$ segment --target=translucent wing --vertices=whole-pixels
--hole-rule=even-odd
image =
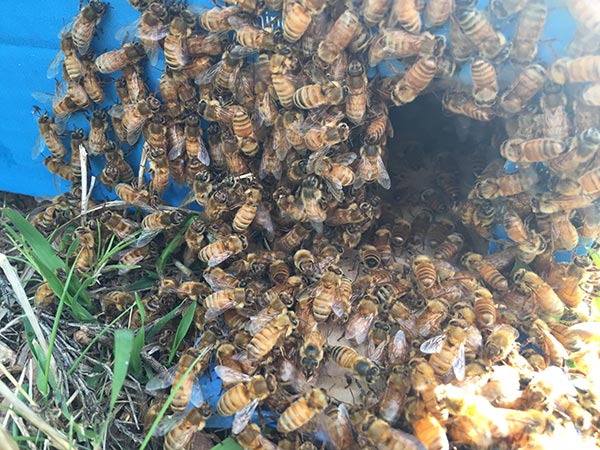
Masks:
[[[231,289],[237,287],[230,283],[225,281],[220,277],[209,272],[204,272],[203,276],[205,280],[209,285],[214,292],[226,289]]]
[[[376,346],[373,341],[369,341],[367,349],[367,356],[371,361],[378,362],[382,357],[385,351],[388,342],[386,341],[381,342],[380,344]]]
[[[115,39],[121,42],[132,39],[136,35],[138,31],[138,27],[141,21],[141,18],[139,18],[134,21],[130,23],[125,25],[117,30],[115,33]]]
[[[141,134],[141,129],[134,129],[136,130],[127,131],[127,141],[129,145],[135,145],[137,141],[138,141]]]
[[[164,38],[168,32],[168,24],[160,24],[158,25],[149,27],[147,26],[137,27],[137,34],[140,39],[144,40],[157,42]]]
[[[64,59],[64,54],[62,50],[59,50],[49,65],[46,74],[47,78],[50,79],[56,78],[60,72],[62,62]]]
[[[259,403],[258,399],[254,399],[251,403],[237,412],[234,416],[232,427],[232,433],[239,434],[248,424],[252,418],[252,416],[257,407]]]
[[[385,189],[390,189],[391,185],[391,180],[384,163],[381,155],[377,155],[376,159],[376,163],[378,172],[378,181],[381,186]]]
[[[408,350],[408,343],[405,334],[402,330],[398,330],[395,335],[390,347],[389,354],[390,354],[389,359],[395,361],[402,359]]]
[[[149,380],[146,385],[145,390],[151,392],[168,388],[173,383],[177,369],[177,364],[168,369],[159,373]]]
[[[36,140],[32,149],[32,159],[36,159],[43,152],[45,148],[45,141],[42,135],[38,133],[38,136]]]
[[[225,252],[218,254],[215,255],[207,261],[208,266],[215,266],[221,263],[229,258],[232,254],[233,253],[229,251],[225,251]]]
[[[174,161],[182,155],[185,148],[184,143],[186,142],[184,141],[182,142],[176,142],[169,150],[168,154],[168,158],[170,161]]]
[[[369,314],[365,315],[361,314],[355,314],[352,318],[348,324],[345,334],[345,339],[354,339],[360,345],[365,342],[370,328],[375,316],[374,314]]]
[[[358,157],[356,153],[352,152],[346,152],[334,156],[332,157],[332,161],[338,164],[344,165],[346,166],[352,164],[357,158]]]
[[[223,63],[222,61],[219,61],[197,77],[195,79],[196,84],[200,85],[209,84],[211,83],[220,69]]]
[[[443,345],[446,340],[446,335],[442,334],[443,335],[438,335],[424,341],[420,346],[420,351],[424,353],[429,354],[439,353],[441,350]]]
[[[205,319],[208,320],[214,319],[227,310],[233,308],[236,304],[235,302],[231,301],[230,302],[224,303],[221,307],[217,308],[208,308],[205,314]]]
[[[273,239],[275,234],[275,227],[273,223],[269,209],[261,202],[258,206],[255,218],[255,222],[259,225],[264,228],[267,234],[267,238],[269,241]]]
[[[233,383],[237,383],[249,381],[251,377],[237,370],[227,367],[228,366],[217,365],[215,368],[215,372],[220,379],[224,382],[229,384]]]
[[[36,92],[32,92],[32,97],[37,101],[41,103],[51,105],[54,101],[55,96],[56,95],[45,92],[35,91]]]
[[[204,402],[204,397],[201,383],[199,379],[196,379],[192,387],[192,390],[190,396],[190,403],[196,407],[201,407]]]
[[[210,164],[210,155],[208,149],[201,136],[199,138],[198,136],[200,147],[200,149],[198,154],[198,158],[203,165],[209,166]]]
[[[180,414],[172,415],[163,417],[163,418],[158,424],[154,431],[154,436],[164,436],[183,420],[186,414],[182,413]]]
[[[125,113],[125,112],[124,108],[122,104],[115,104],[108,110],[108,114],[112,117],[114,117],[118,119],[122,119]]]
[[[234,57],[242,59],[247,57],[257,52],[257,49],[249,47],[239,45],[235,45],[229,52]]]
[[[338,298],[334,299],[333,303],[332,304],[332,310],[336,317],[341,318],[350,313],[351,307],[350,303],[342,300],[339,296]]]
[[[337,180],[329,178],[325,178],[325,183],[329,191],[338,202],[339,203],[343,202],[344,198],[343,187],[341,183]]]
[[[279,313],[277,312],[266,312],[263,310],[256,316],[252,317],[246,327],[248,332],[253,335],[255,335],[262,329],[272,321]]]
[[[461,343],[456,357],[452,364],[452,368],[455,376],[458,381],[464,380],[465,376],[465,369],[466,365],[465,354],[465,347],[464,343]]]
[[[74,24],[79,17],[79,14],[78,14],[74,16],[60,29],[60,30],[58,34],[58,38],[62,40],[63,39],[63,35],[69,32],[72,28]]]
[[[149,244],[157,235],[161,233],[162,230],[158,229],[160,230],[143,230],[133,246],[137,248],[143,247]]]

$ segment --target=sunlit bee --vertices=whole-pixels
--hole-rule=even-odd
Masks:
[[[82,55],[86,53],[91,43],[96,27],[100,22],[108,7],[108,3],[100,2],[102,1],[92,0],[89,4],[84,7],[75,18],[71,30],[71,34],[74,44]]]
[[[552,287],[536,274],[525,269],[519,269],[514,273],[513,278],[518,289],[522,292],[531,296],[535,301],[540,311],[546,314],[557,316],[563,315],[564,309],[564,305]]]
[[[573,17],[590,32],[598,30],[600,25],[600,6],[594,2],[589,2],[585,0],[574,0],[567,3],[568,8]]]
[[[260,432],[260,428],[255,424],[250,424],[239,434],[235,438],[238,444],[245,450],[275,450],[279,447],[272,442]]]
[[[461,29],[471,42],[482,52],[483,56],[492,60],[499,60],[504,59],[508,56],[506,39],[503,34],[495,30],[491,23],[480,10],[468,8],[457,13],[456,18]]]
[[[371,414],[367,413],[358,422],[359,428],[370,443],[378,449],[385,450],[425,450],[425,446],[415,437],[412,435],[394,428],[384,420],[378,418]]]
[[[368,359],[359,355],[357,351],[352,348],[345,346],[334,346],[330,348],[330,354],[332,361],[341,367],[351,370],[359,377],[367,381],[367,383],[373,383],[379,378],[380,372],[379,368],[374,363]]]
[[[283,36],[286,41],[293,43],[298,41],[304,35],[312,20],[312,17],[322,12],[326,6],[326,2],[319,0],[303,0],[299,1],[284,2],[282,11],[283,25]]]
[[[496,71],[493,65],[488,61],[482,58],[477,57],[473,59],[471,66],[471,75],[473,82],[472,94],[477,104],[484,105],[488,105],[494,102],[498,93],[498,83],[496,77]]]
[[[458,92],[456,93],[452,93],[446,92],[442,99],[442,103],[445,109],[453,113],[461,115],[483,122],[487,122],[491,121],[495,114],[492,108],[482,105],[478,105],[473,98],[463,93]]]
[[[390,25],[398,24],[410,33],[419,34],[422,26],[420,14],[416,6],[416,0],[410,0],[406,1],[402,0],[393,0],[391,8]]]
[[[188,449],[196,433],[203,430],[206,424],[206,419],[211,415],[212,411],[208,404],[204,404],[201,408],[194,408],[187,412],[180,423],[175,424],[168,432],[165,438],[164,447],[165,450],[184,450]]]
[[[330,82],[329,83],[320,85],[318,84],[306,85],[296,90],[293,96],[293,102],[298,108],[305,109],[312,109],[321,107],[325,105],[336,105],[342,103],[345,97],[345,89],[339,82]]]
[[[246,237],[243,235],[234,235],[218,240],[202,248],[197,256],[201,261],[205,262],[210,266],[217,265],[229,258],[231,256],[240,253],[247,248],[248,244]]]
[[[423,353],[430,354],[429,364],[437,376],[442,376],[452,370],[457,380],[462,380],[465,376],[465,343],[467,336],[466,331],[459,325],[449,325],[445,334],[439,335],[431,338],[425,341],[420,345],[420,349]]]
[[[73,172],[71,166],[63,160],[59,158],[53,156],[49,156],[44,159],[43,163],[50,172],[68,181],[75,181],[78,179]]]
[[[146,55],[145,50],[140,42],[124,44],[122,48],[115,49],[101,54],[96,57],[94,64],[98,72],[105,74],[111,73],[121,69],[130,64],[135,64],[142,60]]]
[[[358,15],[355,11],[348,9],[342,13],[332,25],[324,39],[318,44],[317,55],[325,64],[332,64],[340,55],[349,44],[356,32],[360,21]]]
[[[400,106],[411,102],[419,95],[423,92],[433,79],[436,74],[438,66],[438,57],[429,56],[417,60],[406,73],[402,79],[395,85],[390,97],[396,106]]]
[[[489,329],[495,325],[498,314],[491,292],[486,289],[482,288],[475,291],[474,310],[477,322],[480,327]]]
[[[199,17],[199,21],[202,28],[210,32],[220,32],[232,30],[235,27],[230,23],[229,18],[240,13],[240,8],[233,6],[223,7],[216,7],[202,12]]]
[[[500,97],[499,101],[500,105],[506,112],[514,114],[523,110],[542,87],[545,80],[546,70],[540,65],[535,64],[525,67],[522,72],[516,77],[511,85]]]
[[[64,159],[66,155],[66,150],[57,132],[58,126],[48,113],[43,113],[38,119],[39,136],[33,148],[32,157],[35,158],[43,152],[44,148],[44,143],[48,149],[49,149],[53,156],[60,159]]]
[[[504,142],[500,148],[500,152],[502,156],[511,161],[524,163],[537,162],[542,162],[559,156],[567,150],[567,147],[559,140],[544,138],[539,138],[530,140],[510,139]]]
[[[437,275],[435,267],[432,262],[430,258],[424,255],[421,255],[416,257],[413,261],[412,265],[413,271],[417,280],[425,289],[433,287],[437,279]]]
[[[329,405],[329,397],[324,389],[311,389],[300,398],[287,407],[278,419],[277,426],[278,431],[282,433],[291,433],[307,423],[316,415],[322,412]]]
[[[485,342],[483,352],[483,357],[489,360],[493,363],[499,361],[504,360],[513,349],[519,334],[517,330],[511,326],[503,323],[495,328]]]
[[[493,289],[500,291],[504,291],[508,289],[508,280],[490,263],[483,259],[481,255],[469,252],[462,256],[462,263],[470,270],[477,271],[485,283]]]
[[[538,176],[534,171],[526,170],[502,176],[495,179],[485,179],[476,183],[476,189],[478,194],[481,198],[489,200],[501,197],[512,196],[529,190],[537,184],[538,180]]]
[[[356,188],[362,187],[365,183],[371,183],[376,181],[387,190],[391,187],[391,180],[384,163],[382,153],[384,148],[380,145],[370,144],[365,144],[360,149],[360,158],[356,174],[356,179],[353,185]]]
[[[435,249],[434,256],[435,258],[440,259],[447,261],[455,257],[462,248],[464,241],[464,239],[461,234],[457,233],[453,233],[448,235],[444,241]]]
[[[248,358],[252,361],[260,361],[283,339],[289,336],[297,325],[297,321],[293,313],[289,313],[286,311],[277,316],[263,328],[255,334],[246,347]]]
[[[538,43],[543,33],[548,12],[545,0],[531,0],[521,12],[519,18],[510,54],[511,59],[517,63],[526,64],[533,61],[537,53],[538,47]]]

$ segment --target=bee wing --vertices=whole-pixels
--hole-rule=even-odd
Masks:
[[[381,342],[377,347],[372,340],[369,340],[367,350],[367,357],[372,361],[377,363],[382,357],[385,351],[388,342],[386,341]]]
[[[138,31],[138,27],[141,21],[141,18],[139,18],[134,21],[130,23],[123,26],[116,31],[114,36],[116,40],[121,42],[132,39],[136,35]]]
[[[161,25],[149,27],[139,27],[138,25],[136,32],[138,37],[144,40],[147,40],[157,42],[164,38],[168,33],[168,24],[161,24]]]
[[[209,285],[214,292],[226,289],[232,289],[237,287],[229,283],[225,282],[219,277],[209,272],[204,272],[203,276],[205,280]]]
[[[441,334],[443,335],[438,335],[428,339],[420,345],[420,351],[424,353],[429,354],[439,353],[441,350],[443,345],[446,340],[446,334]]]
[[[377,155],[376,159],[376,163],[378,172],[378,181],[381,186],[385,189],[390,189],[391,185],[391,180],[384,163],[381,155]]]
[[[398,360],[402,358],[406,353],[408,349],[408,343],[405,334],[402,330],[398,330],[395,335],[389,350],[390,354],[390,360]]]
[[[46,74],[47,78],[50,79],[56,78],[60,72],[61,65],[64,58],[64,54],[62,50],[59,50],[49,65]]]
[[[201,407],[204,402],[204,397],[200,380],[197,378],[194,383],[192,387],[192,390],[190,396],[190,403],[196,407]]]
[[[143,230],[142,232],[136,241],[133,245],[133,247],[138,248],[143,247],[149,244],[162,230],[160,229],[158,230]]]
[[[343,185],[337,180],[325,177],[324,179],[327,187],[329,191],[338,202],[339,203],[343,202],[344,198]]]
[[[230,25],[235,29],[233,30],[238,30],[245,27],[251,26],[251,22],[248,21],[246,17],[240,16],[232,16],[227,19],[227,20]]]
[[[112,107],[108,110],[108,114],[112,117],[119,119],[122,119],[125,113],[125,112],[124,108],[122,104],[115,104],[111,106]]]
[[[236,304],[235,302],[231,301],[228,302],[223,304],[221,307],[217,308],[208,308],[205,314],[205,319],[208,320],[214,319],[227,310],[232,308],[237,305]]]
[[[355,314],[349,322],[345,332],[345,339],[354,339],[360,345],[365,342],[370,328],[375,316],[373,313],[367,315],[359,314]]]
[[[323,232],[323,223],[318,221],[312,220],[310,222],[313,228],[318,234],[322,234]]]
[[[59,31],[58,36],[58,38],[62,40],[63,39],[63,35],[69,32],[72,28],[74,24],[78,19],[79,18],[79,14],[77,14],[71,18]]]
[[[339,154],[332,157],[332,161],[338,164],[344,165],[346,166],[352,164],[357,158],[358,157],[356,153],[352,152],[348,152],[340,154]]]
[[[225,252],[218,254],[215,255],[211,258],[209,260],[207,264],[212,267],[217,265],[221,263],[227,259],[233,254],[229,251],[225,251]]]
[[[284,129],[276,126],[273,131],[273,148],[275,151],[277,157],[280,161],[284,161],[288,153],[291,148],[291,144],[288,140]]]
[[[252,402],[237,412],[234,416],[232,427],[232,434],[239,434],[248,424],[252,418],[252,416],[257,407],[259,403],[259,399],[254,399]]]
[[[173,161],[180,157],[183,153],[185,149],[185,140],[179,140],[179,141],[174,143],[174,144],[169,150],[167,155],[169,160],[169,161]]]
[[[275,227],[272,220],[269,209],[261,202],[258,206],[255,218],[255,222],[259,225],[264,228],[267,234],[267,240],[272,241],[275,235]]]
[[[213,80],[220,69],[223,63],[222,61],[219,61],[204,72],[195,78],[195,84],[201,85],[210,84]]]
[[[309,382],[303,373],[299,371],[296,365],[292,363],[288,360],[283,360],[280,367],[279,371],[279,375],[281,382],[285,383],[289,383],[292,388],[298,393],[302,392],[306,392],[311,386]]]
[[[279,314],[276,312],[265,312],[263,309],[257,316],[251,317],[249,322],[246,327],[249,333],[254,336],[277,316]]]
[[[136,144],[141,134],[141,128],[131,131],[127,131],[127,143],[132,146]]]
[[[225,366],[221,365],[217,365],[214,370],[217,375],[223,382],[228,383],[239,383],[249,381],[251,377],[235,369]]]
[[[333,312],[338,318],[343,316],[349,312],[350,310],[350,305],[339,297],[338,297],[333,301],[332,306],[332,310]]]
[[[195,194],[193,190],[192,190],[186,194],[183,198],[181,202],[178,206],[182,208],[196,201]]]
[[[464,380],[465,376],[465,369],[466,365],[465,354],[465,344],[461,343],[459,347],[457,355],[454,361],[453,360],[452,368],[455,376],[458,381]]]
[[[41,103],[51,105],[54,101],[55,96],[56,95],[45,92],[35,91],[30,95],[37,101]]]
[[[164,436],[183,420],[186,414],[182,413],[180,414],[172,415],[163,417],[163,418],[158,424],[154,431],[154,436]]]
[[[207,147],[204,141],[200,135],[198,138],[200,146],[200,149],[198,154],[198,158],[200,162],[207,166],[211,165],[210,164],[210,155]]]
[[[39,133],[38,136],[36,140],[32,149],[32,159],[36,159],[43,152],[45,148],[45,142],[43,136]]]
[[[324,424],[324,432],[335,450],[350,449],[357,449],[357,434],[350,420],[350,416],[346,407],[342,402],[337,408],[338,409],[336,417],[332,418],[325,414],[323,414],[322,420],[317,421]],[[348,443],[347,435],[351,436],[351,441]],[[349,430],[349,433],[345,433],[344,430]]]
[[[174,380],[177,369],[177,365],[175,365],[159,373],[152,378],[148,381],[145,387],[146,391],[151,392],[167,388],[172,385]]]
[[[245,58],[255,53],[257,53],[257,49],[240,45],[235,45],[229,52],[231,56],[241,59]]]

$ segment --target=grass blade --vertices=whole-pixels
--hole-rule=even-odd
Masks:
[[[148,341],[152,340],[164,327],[167,323],[173,319],[179,312],[183,305],[188,302],[184,301],[175,307],[155,323],[150,327],[148,331],[146,336]]]
[[[220,443],[213,447],[211,450],[243,450],[241,446],[232,438],[228,437]]]
[[[115,330],[114,337],[114,359],[113,376],[111,389],[110,406],[110,411],[112,412],[115,406],[126,377],[127,375],[133,347],[133,331],[128,329]]]
[[[145,344],[145,313],[144,306],[141,301],[139,294],[136,291],[135,298],[136,306],[139,312],[141,324],[134,338],[132,352],[130,361],[133,372],[138,379],[142,372],[141,350]]]
[[[164,250],[160,256],[157,261],[157,270],[158,274],[162,274],[166,265],[167,260],[172,253],[180,246],[183,241],[185,232],[196,216],[193,216],[188,218],[188,219],[184,225],[173,239],[169,243]]]
[[[171,364],[176,354],[177,349],[187,334],[191,325],[193,322],[195,312],[197,304],[196,302],[191,302],[191,303],[183,315],[180,322],[176,332],[171,350],[168,361],[168,365]]]

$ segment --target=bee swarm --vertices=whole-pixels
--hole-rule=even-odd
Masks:
[[[564,56],[544,65],[537,56],[550,7],[545,0],[495,0],[483,11],[471,0],[326,2],[322,0],[227,0],[227,5],[201,9],[173,1],[129,0],[141,14],[121,48],[94,55],[89,47],[105,14],[117,14],[101,1],[90,0],[62,36],[60,57],[54,61],[48,75],[63,74],[50,113],[40,113],[35,156],[47,147],[46,167],[73,185],[31,220],[44,233],[70,222],[82,211],[82,173],[93,174],[90,160],[103,165],[97,181],[137,213],[128,215],[124,207],[104,208],[90,199],[83,226],[77,228],[76,272],[83,275],[95,269],[97,226],[103,239],[138,237],[120,257],[120,277],[101,297],[101,309],[107,323],[136,300],[124,286],[143,277],[174,239],[180,239],[154,288],[141,293],[147,323],[166,314],[180,302],[195,303],[194,326],[183,343],[173,385],[198,361],[169,406],[177,424],[165,430],[164,449],[188,448],[193,437],[214,416],[233,416],[231,434],[244,449],[307,448],[316,435],[334,449],[558,448],[561,443],[596,449],[600,412],[600,323],[591,321],[591,306],[597,279],[587,251],[600,235],[600,110],[600,6],[591,0],[566,2],[579,28]],[[193,397],[194,379],[207,372],[218,375],[225,386],[214,408]],[[74,129],[66,146],[62,132],[71,115],[91,110],[88,130]],[[171,185],[188,186],[190,194],[176,208],[161,199]],[[257,408],[276,413],[276,430],[266,433],[263,423],[250,423]],[[38,307],[51,308],[57,299],[47,283],[40,284],[34,297]],[[158,339],[159,355],[170,351],[178,320],[169,323]],[[436,113],[415,117],[415,107],[431,105],[451,118]],[[142,160],[134,165],[128,152],[136,145],[142,149]],[[170,385],[152,379],[146,389],[156,392]],[[163,398],[148,409],[146,425],[164,402]],[[503,34],[505,19],[517,24],[511,36]],[[557,263],[557,252],[570,252],[569,262]],[[470,68],[468,83],[458,77],[463,68]],[[138,311],[129,324],[138,328],[142,322]],[[117,99],[108,95],[108,84],[115,84]],[[488,256],[486,246],[492,240],[498,249]],[[195,201],[202,213],[186,208]],[[154,94],[146,83],[159,83]]]

